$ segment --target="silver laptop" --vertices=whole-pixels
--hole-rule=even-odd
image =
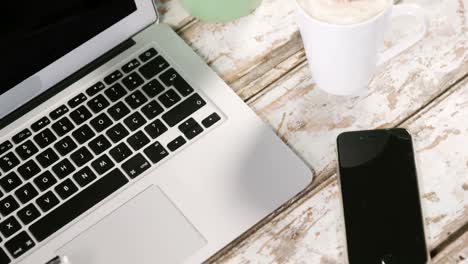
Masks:
[[[168,26],[157,23],[158,17],[151,0],[73,0],[48,2],[30,1],[26,6],[17,1],[7,2],[1,39],[2,51],[0,86],[0,263],[43,264],[58,256],[66,256],[72,264],[197,263],[204,261],[306,187],[312,179],[311,172],[232,91]]]

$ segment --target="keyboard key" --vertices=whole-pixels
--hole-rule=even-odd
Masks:
[[[57,138],[52,132],[49,128],[47,128],[45,129],[36,135],[34,137],[34,141],[38,144],[40,148],[44,148],[46,147],[55,141],[56,141]]]
[[[159,115],[164,112],[164,110],[160,104],[153,100],[144,106],[143,106],[141,110],[146,117],[150,120],[153,119]]]
[[[7,238],[11,236],[15,233],[21,229],[21,225],[18,221],[13,215],[2,222],[0,224],[0,231],[5,238]]]
[[[87,100],[87,98],[85,94],[81,93],[79,94],[70,100],[69,99],[68,104],[71,108],[75,108],[76,107]]]
[[[87,185],[97,178],[97,177],[93,171],[88,167],[86,167],[81,170],[73,175],[74,180],[82,187],[86,186]]]
[[[72,164],[68,159],[64,159],[52,167],[52,169],[56,176],[60,179],[62,179],[66,177],[76,170],[74,166]]]
[[[34,184],[38,187],[40,191],[44,191],[51,187],[52,186],[57,182],[56,178],[53,176],[51,172],[47,171],[42,174],[38,176],[33,180]]]
[[[99,95],[95,97],[87,103],[88,107],[95,113],[99,113],[110,105],[109,101],[102,95]]]
[[[138,132],[134,134],[127,139],[128,144],[136,151],[140,149],[150,143],[150,140],[142,131],[138,131]]]
[[[129,159],[129,160],[122,164],[122,168],[129,177],[133,179],[140,175],[145,171],[149,169],[151,165],[144,157],[142,154],[136,154],[136,155]]]
[[[106,77],[104,78],[104,82],[108,85],[112,84],[121,78],[124,75],[118,70],[117,70],[113,72]]]
[[[99,155],[111,147],[111,143],[102,135],[100,135],[89,143],[89,148],[93,151],[95,155]]]
[[[173,86],[178,92],[184,96],[187,96],[193,92],[194,90],[176,71],[172,68],[163,73],[159,78],[167,87]]]
[[[166,126],[163,124],[161,120],[158,119],[145,127],[145,131],[154,139],[155,139],[164,133],[168,130]]]
[[[36,219],[40,216],[40,212],[39,211],[34,204],[31,203],[18,211],[17,215],[24,225],[26,225],[30,223]]]
[[[13,147],[13,144],[9,141],[8,140],[0,144],[0,155],[2,155],[7,152],[7,151]]]
[[[102,177],[72,198],[61,205],[30,226],[29,229],[38,242],[42,241],[76,218],[100,202],[120,188],[128,182],[127,178],[117,169],[114,170]]]
[[[69,132],[74,129],[74,126],[72,122],[66,117],[64,117],[52,125],[52,128],[56,133],[60,138]]]
[[[172,89],[169,90],[158,97],[159,101],[167,108],[169,108],[181,100],[181,97]]]
[[[198,94],[193,94],[187,99],[166,113],[162,115],[163,120],[171,127],[175,126],[180,122],[188,117],[207,104]]]
[[[24,231],[22,231],[17,235],[10,240],[5,243],[5,246],[8,251],[14,258],[18,258],[19,257],[35,246],[34,242],[28,234]]]
[[[4,264],[8,264],[10,263],[10,259],[9,258],[6,254],[4,250],[0,248],[0,263]]]
[[[84,165],[93,159],[93,155],[91,153],[86,147],[83,147],[78,150],[70,155],[71,160],[74,162],[77,167],[80,167]]]
[[[44,169],[48,167],[54,163],[59,160],[59,158],[57,154],[51,148],[49,148],[44,151],[36,156],[36,159],[39,163]]]
[[[16,144],[18,144],[22,142],[33,134],[31,132],[29,129],[25,129],[23,130],[12,137],[12,141]]]
[[[142,92],[138,91],[136,91],[129,96],[125,98],[125,100],[129,106],[133,109],[137,109],[138,108],[148,101],[146,97],[144,96]]]
[[[157,57],[153,59],[141,67],[139,68],[139,72],[148,80],[152,78],[163,71],[167,68],[169,67],[169,65],[165,59],[160,56],[157,56]]]
[[[144,83],[144,81],[137,72],[134,72],[130,74],[122,79],[122,82],[127,89],[131,91],[135,90],[137,88]]]
[[[104,113],[101,114],[92,120],[91,121],[90,123],[93,128],[98,132],[99,132],[103,131],[109,127],[113,124],[113,121]]]
[[[75,124],[79,126],[80,125],[92,117],[92,115],[90,111],[84,106],[80,106],[80,107],[70,113],[70,117],[75,123]]]
[[[132,155],[132,151],[130,149],[125,143],[122,143],[111,149],[109,153],[114,160],[118,163],[119,163],[126,159]]]
[[[140,62],[137,59],[133,59],[122,67],[122,70],[124,73],[128,73],[137,68],[140,66]]]
[[[35,132],[37,132],[45,127],[50,124],[50,119],[47,117],[43,117],[31,125],[31,129]]]
[[[143,86],[143,90],[150,98],[154,98],[155,96],[159,94],[165,90],[165,87],[156,79],[154,79],[152,80]]]
[[[60,198],[64,200],[66,199],[78,191],[78,190],[77,186],[73,183],[71,179],[66,179],[66,180],[56,186],[55,189],[56,193],[60,196]]]
[[[128,136],[129,134],[128,130],[120,123],[107,130],[106,134],[112,141],[112,142],[116,143]]]
[[[12,153],[14,152],[9,152],[1,158],[0,159],[0,167],[4,172],[8,172],[9,171],[20,164],[20,162],[18,158]]]
[[[18,172],[23,179],[26,180],[27,180],[40,173],[41,170],[35,161],[31,159],[19,167],[18,168]]]
[[[95,136],[95,132],[86,124],[75,130],[72,134],[73,138],[80,144],[83,144]]]
[[[0,179],[0,185],[4,191],[8,193],[9,192],[15,189],[19,186],[20,186],[22,182],[18,175],[14,172],[12,172],[8,174]]]
[[[145,149],[144,152],[151,161],[155,164],[157,163],[169,155],[168,151],[158,142],[155,142]]]
[[[21,203],[25,204],[31,200],[39,194],[38,192],[31,183],[27,183],[21,187],[16,191],[15,192],[16,197],[18,198]]]
[[[176,150],[186,143],[186,140],[181,136],[179,136],[168,144],[167,146],[170,151],[174,151]]]
[[[146,123],[146,121],[142,115],[138,112],[135,112],[135,113],[131,115],[124,120],[124,122],[131,131],[134,131],[138,129]]]
[[[203,132],[203,128],[192,118],[189,118],[189,119],[185,121],[178,126],[179,130],[185,135],[185,137],[189,139],[189,140],[192,139],[198,135]]]
[[[107,155],[103,155],[91,163],[91,165],[96,171],[99,175],[102,175],[108,171],[113,167],[114,167],[114,163],[112,161]]]
[[[144,62],[145,62],[152,58],[156,55],[157,55],[157,51],[153,48],[151,48],[149,49],[139,56],[140,59]]]
[[[97,83],[86,90],[86,92],[88,95],[89,96],[93,96],[100,92],[101,91],[105,88],[105,85],[101,82],[99,82]]]
[[[118,103],[111,107],[108,111],[109,115],[116,121],[120,120],[121,119],[130,113],[130,111],[128,107],[122,102],[118,102]]]
[[[43,195],[36,200],[37,205],[40,207],[43,212],[47,212],[48,211],[59,203],[59,201],[55,194],[54,195],[52,191],[49,191]]]
[[[26,160],[28,159],[35,154],[39,152],[39,150],[38,149],[30,139],[23,144],[15,149],[15,150],[18,155],[22,160]]]
[[[209,128],[210,127],[221,119],[219,115],[217,113],[213,113],[207,117],[203,120],[202,121],[203,126],[205,126],[205,128]]]
[[[19,208],[19,205],[17,201],[13,198],[14,197],[10,195],[0,201],[0,213],[4,216],[6,216],[10,214],[14,211]]]
[[[75,143],[71,137],[67,136],[58,142],[54,145],[55,148],[61,156],[65,156],[77,148],[77,144]]]
[[[64,105],[62,105],[50,113],[50,118],[51,116],[52,120],[55,120],[59,118],[65,114],[69,111],[68,107]]]
[[[117,101],[127,94],[127,92],[124,88],[120,83],[117,83],[112,86],[105,91],[105,95],[113,102],[115,102]]]

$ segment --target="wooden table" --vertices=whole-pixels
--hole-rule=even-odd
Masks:
[[[364,97],[336,97],[316,89],[309,71],[298,29],[294,19],[294,0],[264,0],[261,6],[251,15],[228,24],[207,24],[194,19],[183,10],[177,0],[161,0],[157,3],[162,16],[162,21],[171,25],[191,46],[238,94],[306,162],[315,175],[313,183],[301,194],[210,260],[219,263],[344,263],[343,226],[335,171],[334,144],[337,134],[348,130],[377,128],[404,127],[413,132],[420,169],[420,177],[429,244],[435,263],[468,263],[468,54],[467,14],[468,0],[410,0],[401,2],[420,4],[428,13],[430,26],[428,34],[422,41],[381,68],[370,86],[370,92]],[[414,21],[402,19],[394,23],[385,43],[387,47],[418,30]]]

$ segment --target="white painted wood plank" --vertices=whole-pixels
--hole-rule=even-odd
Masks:
[[[160,16],[160,21],[169,25],[174,29],[178,29],[182,26],[186,24],[193,19],[190,15],[182,6],[179,0],[155,0],[155,4],[161,17]]]

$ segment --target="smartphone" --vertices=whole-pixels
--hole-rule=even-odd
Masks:
[[[418,264],[429,263],[429,256],[426,243],[423,218],[418,185],[417,172],[411,135],[404,129],[390,129],[383,130],[347,132],[339,135],[337,140],[339,171],[339,182],[341,190],[346,234],[347,252],[349,264]]]

